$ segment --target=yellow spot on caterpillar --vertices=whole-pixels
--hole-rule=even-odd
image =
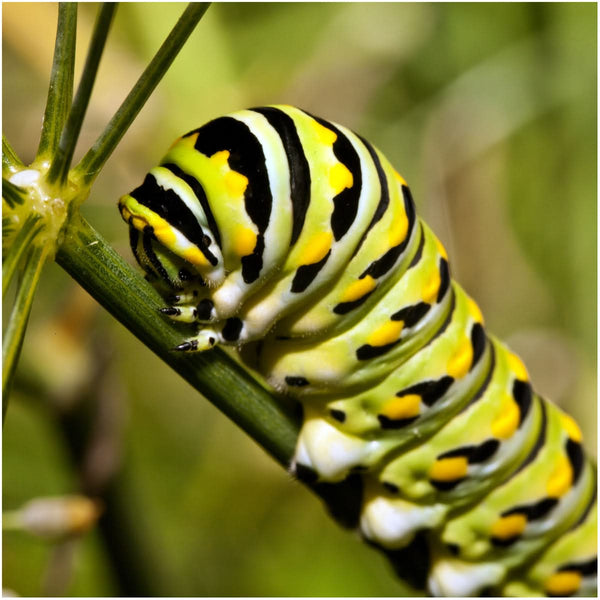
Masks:
[[[357,280],[348,286],[345,291],[340,300],[340,302],[351,302],[357,300],[374,289],[376,286],[376,282],[374,278],[367,274],[364,278]]]
[[[235,231],[233,237],[233,241],[234,251],[240,256],[245,256],[252,253],[256,245],[257,234],[252,229],[242,226],[238,226]]]
[[[201,251],[196,247],[191,247],[181,252],[182,258],[193,264],[197,266],[208,266],[209,262]]]
[[[520,535],[524,530],[527,524],[527,520],[524,514],[517,513],[503,517],[502,517],[494,523],[491,529],[491,536],[504,540]]]
[[[423,288],[422,295],[423,301],[431,305],[436,298],[441,284],[441,279],[439,271],[436,269],[430,278],[425,284]]]
[[[572,483],[573,475],[572,468],[566,456],[561,456],[557,462],[557,464],[547,484],[547,492],[550,497],[558,498],[565,494],[569,489]]]
[[[325,257],[331,248],[333,237],[331,232],[324,231],[317,234],[309,241],[301,256],[302,264],[312,264],[317,263]]]
[[[440,255],[446,260],[448,260],[448,257],[447,252],[445,248],[441,242],[437,237],[435,237],[435,241],[437,249]]]
[[[507,355],[509,366],[519,380],[526,381],[529,379],[528,374],[526,368],[520,358],[512,352],[508,352]]]
[[[393,174],[394,176],[400,183],[402,185],[408,186],[408,185],[404,178],[395,170],[393,170]]]
[[[563,428],[567,433],[570,439],[578,443],[582,441],[582,433],[578,425],[573,418],[566,414],[561,414],[561,423]]]
[[[311,120],[312,126],[317,135],[319,142],[332,147],[337,138],[337,134],[331,130],[325,127],[319,123],[315,120]]]
[[[467,296],[467,304],[469,313],[476,322],[483,324],[484,320],[480,309],[476,302],[471,298]]]
[[[511,396],[505,395],[503,404],[499,414],[494,420],[491,425],[492,434],[496,437],[502,439],[507,439],[512,436],[518,427],[520,416],[520,411],[518,405]]]
[[[229,194],[233,197],[238,197],[243,195],[247,187],[248,183],[248,178],[241,174],[235,171],[231,170],[224,175],[224,180],[226,188]]]
[[[132,216],[130,211],[128,209],[124,204],[120,204],[119,207],[122,218],[127,222],[131,216]]]
[[[168,247],[172,247],[176,242],[177,238],[175,233],[172,227],[168,225],[164,224],[154,225],[154,234],[159,241],[164,245]]]
[[[404,326],[404,321],[388,321],[369,336],[367,340],[367,343],[372,346],[382,346],[396,342],[400,336],[400,335]]]
[[[435,461],[432,466],[429,472],[429,478],[438,481],[452,481],[466,476],[468,468],[468,462],[466,457],[462,456],[443,458]]]
[[[342,163],[338,163],[330,169],[329,176],[329,182],[336,195],[340,193],[344,189],[352,187],[353,183],[353,178],[352,174],[346,166]]]
[[[222,168],[228,165],[228,159],[230,155],[230,152],[226,150],[222,150],[217,152],[210,157],[210,159],[214,164],[218,168]]]
[[[447,363],[447,371],[450,376],[456,379],[459,379],[465,376],[471,366],[473,355],[472,345],[469,339],[464,339],[457,350]]]
[[[390,247],[398,246],[405,238],[407,234],[408,230],[408,219],[405,213],[403,211],[396,219],[392,225],[390,229],[389,236],[389,243]]]
[[[188,146],[194,148],[196,142],[199,134],[197,132],[189,136],[184,136],[179,138],[174,141],[169,150],[177,145],[181,145]]]
[[[420,412],[421,396],[416,394],[407,394],[400,397],[395,397],[386,402],[382,407],[381,414],[389,418],[394,420],[414,417],[419,415]]]
[[[581,573],[574,571],[563,571],[552,574],[546,581],[544,587],[547,594],[554,596],[569,596],[576,592],[579,588],[581,583],[582,577]]]
[[[141,231],[148,225],[147,221],[141,217],[133,216],[130,222],[133,227],[138,230]]]
[[[142,210],[142,215],[133,214],[128,208],[122,207],[123,213],[129,216],[128,222],[136,229],[143,232],[147,226],[152,227],[153,233],[159,242],[171,249],[177,244],[177,235],[176,231],[170,223],[155,213],[136,203],[134,209]]]

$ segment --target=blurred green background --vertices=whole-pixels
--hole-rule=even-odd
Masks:
[[[480,304],[489,329],[507,341],[526,361],[537,389],[567,409],[581,422],[590,452],[596,449],[596,9],[595,3],[415,4],[231,3],[213,5],[103,171],[82,211],[90,222],[132,263],[126,229],[116,210],[117,198],[137,185],[176,137],[216,116],[242,107],[288,102],[355,129],[378,146],[409,182],[419,210],[449,249],[454,275]],[[45,270],[34,306],[3,435],[3,507],[8,511],[35,497],[77,492],[82,488],[103,490],[107,509],[100,525],[80,539],[48,544],[21,532],[6,532],[3,537],[3,586],[21,595],[118,595],[277,595],[393,596],[409,592],[393,575],[385,559],[329,520],[318,500],[288,475],[254,443],[108,316],[54,264]],[[37,146],[53,50],[57,8],[55,4],[7,3],[3,5],[3,130],[24,162],[32,161]],[[129,3],[119,6],[85,123],[77,157],[95,140],[181,12],[184,4]],[[80,5],[76,73],[80,72],[97,5]],[[107,542],[107,532],[119,541],[116,546]]]

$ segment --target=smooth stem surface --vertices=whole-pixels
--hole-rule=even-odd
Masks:
[[[35,160],[46,160],[53,156],[58,146],[61,133],[71,105],[73,88],[77,18],[77,3],[59,3],[58,20],[53,62],[40,142]]]
[[[9,390],[18,360],[32,304],[35,291],[47,253],[47,247],[40,245],[34,245],[30,250],[25,260],[24,272],[18,287],[16,300],[4,335],[3,344],[3,362],[2,385],[3,407],[3,423],[5,418],[8,404]]]
[[[53,158],[47,177],[48,181],[52,183],[58,180],[61,184],[65,182],[79,135],[97,73],[99,64],[104,48],[113,17],[118,4],[114,3],[104,3],[100,8],[94,29],[82,75],[65,127],[62,133],[57,151]]]
[[[239,365],[219,348],[203,353],[182,353],[171,350],[191,334],[190,328],[174,324],[160,314],[159,310],[165,303],[154,289],[118,255],[86,222],[75,217],[70,224],[56,258],[57,262],[103,306],[148,347],[244,430],[282,464],[287,466],[292,456],[299,428],[299,422],[292,409],[276,399]]]
[[[73,177],[80,181],[81,185],[89,186],[93,181],[155,88],[208,8],[209,3],[190,3],[154,57],[96,142],[73,170]]]

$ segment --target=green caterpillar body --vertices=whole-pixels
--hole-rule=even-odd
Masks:
[[[421,582],[435,595],[596,595],[596,471],[583,449],[580,429],[569,416],[533,392],[524,363],[503,344],[485,331],[479,307],[450,276],[446,251],[430,229],[417,217],[408,185],[380,152],[352,131],[289,106],[274,106],[241,111],[216,119],[178,139],[139,187],[119,200],[120,213],[129,225],[132,251],[150,280],[175,298],[163,312],[175,320],[198,324],[197,334],[177,348],[197,352],[221,343],[238,346],[242,360],[262,374],[277,391],[296,397],[303,404],[304,418],[291,468],[300,478],[337,483],[358,476],[361,490],[360,532],[369,541],[402,560],[402,549],[419,548],[426,567]]]

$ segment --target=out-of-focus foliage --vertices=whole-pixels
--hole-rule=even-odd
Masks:
[[[590,451],[595,450],[596,346],[596,6],[591,3],[223,4],[214,4],[99,177],[83,210],[87,218],[128,258],[127,232],[116,210],[116,198],[137,185],[178,135],[232,109],[271,103],[290,103],[353,128],[379,146],[409,182],[420,211],[449,249],[454,274],[483,309],[489,329],[509,342],[525,359],[538,390],[567,408],[582,424]],[[137,561],[145,595],[398,595],[406,592],[382,557],[330,521],[315,498],[286,474],[249,439],[88,299],[57,266],[45,271],[38,292],[4,431],[3,492],[4,510],[16,508],[35,497],[76,493],[84,481],[108,481],[121,465],[110,495],[116,511],[107,513],[108,527],[127,528],[130,555]],[[33,158],[37,146],[55,35],[56,5],[11,2],[3,5],[3,130],[25,163]],[[130,586],[100,528],[77,541],[55,545],[14,532],[4,533],[4,586],[20,594],[112,595]],[[119,7],[84,126],[78,153],[91,145],[180,14],[184,5],[127,3]],[[79,15],[77,76],[94,19],[96,5],[82,4]],[[81,444],[72,417],[87,401],[97,408],[91,419],[95,429]]]

